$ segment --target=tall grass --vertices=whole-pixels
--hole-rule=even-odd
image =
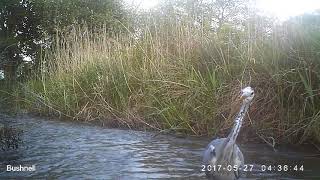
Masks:
[[[56,46],[47,53],[42,65],[41,78],[31,80],[23,85],[29,110],[59,116],[68,117],[75,120],[90,121],[96,120],[108,126],[161,130],[168,129],[193,135],[223,135],[228,132],[233,122],[232,117],[238,104],[236,100],[240,89],[248,85],[253,86],[256,92],[256,96],[244,125],[241,135],[242,139],[255,141],[263,139],[267,141],[276,140],[277,143],[301,143],[307,140],[320,140],[319,58],[320,38],[314,39],[316,33],[302,33],[298,27],[280,27],[283,29],[274,29],[272,34],[257,37],[256,28],[249,31],[238,31],[227,27],[218,34],[203,29],[186,20],[169,23],[153,22],[147,26],[140,29],[140,33],[115,36],[109,36],[102,28],[90,33],[86,28],[74,27],[71,32],[58,34],[55,42]]]

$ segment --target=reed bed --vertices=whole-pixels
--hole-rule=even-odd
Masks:
[[[218,33],[203,29],[189,21],[182,20],[168,23],[154,21],[144,27],[140,27],[138,33],[129,32],[126,34],[110,36],[103,28],[92,30],[78,26],[67,32],[58,33],[53,48],[47,51],[42,63],[40,76],[23,84],[24,100],[27,110],[47,115],[53,115],[83,121],[97,121],[109,127],[115,127],[162,131],[167,130],[197,136],[221,136],[227,134],[233,122],[234,110],[237,106],[236,99],[241,88],[248,85],[254,87],[256,96],[245,121],[239,138],[245,141],[265,141],[270,144],[279,143],[302,143],[306,141],[320,142],[320,136],[319,60],[320,38],[311,30],[307,32],[298,26],[291,27],[287,26],[275,27],[271,33],[260,35],[256,27],[249,30],[236,30],[229,27]]]

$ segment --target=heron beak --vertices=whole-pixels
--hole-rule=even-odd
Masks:
[[[244,100],[245,98],[245,96],[241,95],[240,98],[240,100]]]

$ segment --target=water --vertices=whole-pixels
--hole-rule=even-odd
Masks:
[[[23,116],[11,118],[0,115],[0,122],[5,123],[9,122],[12,126],[21,128],[24,132],[22,137],[24,144],[17,149],[4,152],[0,150],[0,179],[16,178],[49,179],[155,179],[205,179],[204,173],[201,172],[201,155],[205,146],[209,141],[209,139],[197,138],[180,138],[164,135],[154,136],[154,133],[125,130],[110,129],[79,123],[64,122],[56,120],[48,120]],[[254,165],[252,171],[246,173],[242,179],[316,179],[320,177],[320,156],[318,152],[310,150],[282,149],[276,152],[264,145],[245,144],[240,146],[245,157],[245,163]],[[303,165],[304,171],[295,172],[292,168],[286,172],[274,170],[267,172],[261,171],[261,164],[270,165]],[[6,172],[6,165],[17,165],[28,166],[35,165],[36,170],[31,172]]]

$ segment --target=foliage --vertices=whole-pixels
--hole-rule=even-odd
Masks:
[[[109,0],[73,0],[69,1],[65,0],[54,1],[50,0],[5,0],[0,2],[0,69],[4,70],[8,80],[14,80],[17,75],[21,77],[21,73],[25,73],[25,70],[36,69],[40,64],[43,54],[41,53],[41,49],[50,47],[54,42],[52,41],[58,30],[68,31],[70,26],[77,24],[86,24],[86,26],[92,28],[104,25],[106,31],[114,33],[119,32],[126,22],[126,14],[119,1]],[[23,62],[26,56],[31,58],[32,62]],[[19,69],[20,64],[23,67]]]
[[[251,31],[239,30],[224,25],[219,34],[209,33],[203,33],[203,29],[196,27],[188,18],[172,24],[154,19],[141,32],[140,36],[117,36],[112,38],[103,30],[96,30],[93,38],[89,29],[74,28],[70,33],[58,37],[59,46],[50,51],[48,59],[54,59],[43,71],[43,79],[30,81],[24,85],[24,91],[28,92],[25,101],[29,110],[45,114],[57,115],[79,120],[90,121],[95,120],[110,126],[163,130],[172,129],[179,132],[196,135],[225,135],[232,124],[232,113],[237,105],[233,104],[240,89],[247,85],[253,86],[256,91],[256,97],[250,109],[249,117],[245,122],[241,137],[250,137],[249,140],[255,141],[262,139],[268,141],[274,140],[278,143],[301,143],[312,139],[319,142],[319,120],[320,104],[319,91],[320,77],[318,32],[311,26],[272,26],[272,31],[263,32],[258,24],[251,20]]]
[[[23,62],[23,58],[20,54],[27,54],[33,56],[37,45],[33,41],[33,40],[37,41],[39,38],[39,32],[37,27],[39,18],[34,14],[29,2],[28,1],[8,0],[0,1],[0,65],[1,69],[5,70],[6,76],[10,79],[14,79],[16,75],[16,70],[19,65]]]
[[[154,11],[143,14],[138,20],[133,33],[128,27],[129,34],[116,34],[110,35],[108,23],[104,26],[92,28],[91,24],[71,24],[66,31],[57,31],[52,48],[46,50],[39,79],[29,79],[16,93],[12,93],[18,103],[30,111],[46,115],[65,117],[75,120],[96,121],[111,126],[141,129],[169,130],[195,135],[225,135],[232,125],[235,109],[238,105],[236,99],[240,88],[249,85],[255,89],[256,95],[240,137],[254,141],[260,140],[281,143],[302,143],[309,140],[320,142],[319,128],[320,100],[319,94],[320,76],[320,57],[319,14],[307,15],[288,20],[281,25],[273,23],[273,19],[251,14],[241,19],[240,23],[235,23],[237,17],[228,16],[217,28],[212,27],[213,18],[222,16],[193,11],[207,7],[199,1],[187,4],[171,1]],[[66,15],[70,21],[79,15],[76,10],[74,15]],[[233,11],[243,14],[243,5]],[[224,1],[228,6],[233,3],[239,1]],[[219,1],[215,1],[214,7],[219,9]],[[65,23],[61,20],[62,29]],[[234,12],[228,8],[227,12]]]

